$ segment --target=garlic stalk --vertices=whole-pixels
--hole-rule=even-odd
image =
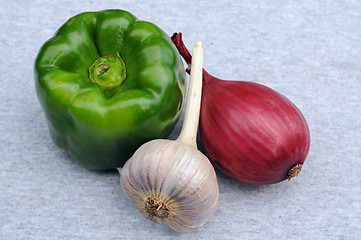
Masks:
[[[158,223],[165,224],[179,232],[191,232],[203,225],[214,211],[218,201],[219,191],[216,175],[213,167],[207,157],[200,152],[197,148],[196,139],[200,110],[202,82],[203,47],[201,43],[197,42],[194,46],[191,70],[190,83],[187,99],[187,106],[183,126],[180,135],[175,141],[162,139],[153,140],[142,145],[126,163],[121,172],[120,183],[123,192],[128,199],[132,200],[145,217]]]

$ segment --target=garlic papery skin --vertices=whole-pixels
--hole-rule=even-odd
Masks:
[[[209,217],[214,211],[218,202],[219,190],[215,171],[207,157],[197,149],[196,138],[198,126],[201,99],[202,83],[202,70],[203,48],[200,42],[197,42],[193,51],[193,54],[189,89],[187,99],[187,107],[185,114],[183,126],[180,135],[175,141],[162,139],[153,140],[142,145],[125,164],[121,172],[120,181],[122,190],[126,197],[133,201],[138,208],[147,218],[159,223],[165,224],[179,232],[192,232],[204,225]]]
[[[126,162],[121,173],[121,184],[122,190],[126,197],[132,200],[145,217],[155,222],[165,224],[179,232],[190,232],[195,230],[204,224],[215,209],[218,201],[219,191],[216,175],[213,167],[207,158],[199,151],[195,148],[175,141],[167,140],[153,140],[143,145],[137,150],[132,158]]]

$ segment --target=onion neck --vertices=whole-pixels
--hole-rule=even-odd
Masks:
[[[180,54],[187,64],[188,66],[186,69],[186,71],[189,75],[191,71],[192,56],[186,47],[182,39],[182,33],[174,33],[171,38],[171,39],[175,45]],[[202,69],[202,82],[203,86],[207,85],[208,84],[215,79],[212,75],[211,75],[204,69]]]
[[[171,39],[175,45],[178,50],[180,54],[188,65],[190,66],[191,65],[191,61],[192,57],[190,53],[186,47],[185,46],[182,39],[182,33],[174,33]]]

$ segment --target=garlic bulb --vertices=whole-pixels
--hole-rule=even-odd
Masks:
[[[158,223],[166,224],[176,231],[183,232],[191,232],[203,225],[214,211],[218,201],[219,191],[216,175],[213,167],[205,155],[198,151],[196,143],[196,137],[198,126],[201,95],[202,80],[202,68],[203,48],[200,42],[196,42],[193,53],[189,92],[187,99],[187,107],[183,127],[180,136],[174,141],[161,139],[153,140],[142,145],[125,164],[121,172],[120,182],[122,190],[126,197],[133,201],[145,217]]]
[[[218,187],[215,173],[213,168],[209,161],[203,154],[193,147],[175,141],[167,140],[153,140],[143,145],[125,165],[122,172],[121,183],[124,194],[131,199],[147,218],[159,223],[163,223],[178,231],[185,232],[195,230],[205,223],[208,217],[213,211],[216,205],[218,197]]]

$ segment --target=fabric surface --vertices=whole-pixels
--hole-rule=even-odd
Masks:
[[[361,4],[359,0],[339,1],[314,0],[236,1],[166,1],[162,0],[146,1],[35,1],[3,1],[0,10],[0,222],[0,239],[223,239],[360,239],[361,231]],[[223,79],[254,81],[271,87],[284,95],[297,105],[307,119],[311,134],[311,148],[299,178],[267,186],[256,186],[239,183],[217,172],[220,191],[219,203],[215,212],[206,224],[195,233],[179,234],[166,227],[145,219],[132,203],[123,196],[119,183],[119,174],[116,170],[101,172],[88,170],[73,160],[68,153],[56,147],[50,139],[45,118],[37,98],[34,87],[33,64],[39,48],[69,18],[81,12],[102,10],[116,8],[128,10],[140,19],[153,22],[171,36],[175,32],[182,32],[185,43],[190,49],[195,41],[202,41],[204,48],[204,66],[210,74]],[[180,132],[181,119],[170,138],[175,139]]]

